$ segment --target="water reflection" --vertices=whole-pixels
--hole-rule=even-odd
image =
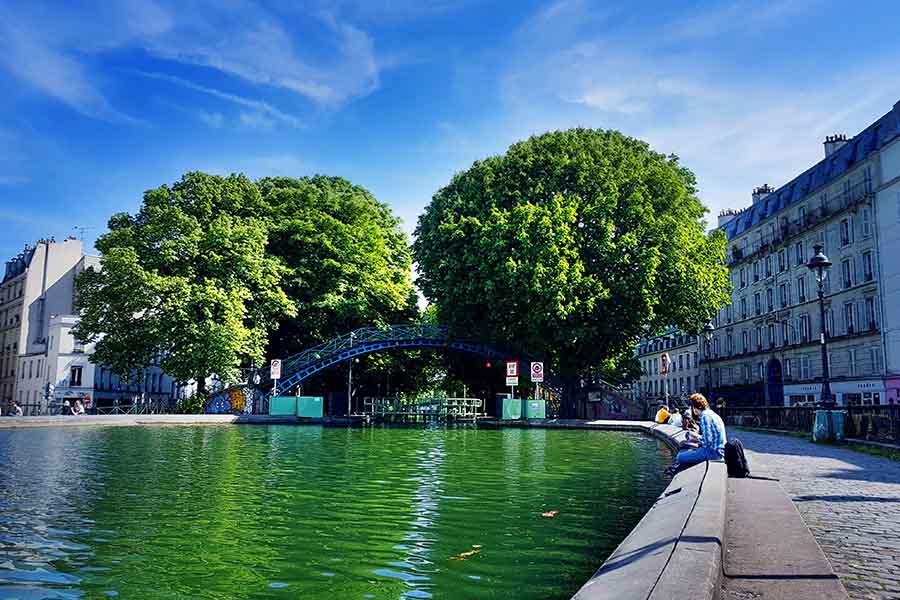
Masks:
[[[381,429],[353,430],[310,427],[141,427],[0,431],[0,455],[7,460],[0,474],[0,597],[33,598],[408,598],[568,598],[631,528],[664,485],[659,473],[668,459],[656,441],[634,435],[590,432]],[[556,518],[542,518],[541,512],[552,508],[560,511]]]

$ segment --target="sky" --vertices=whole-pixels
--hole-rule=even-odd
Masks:
[[[39,238],[83,235],[89,247],[115,212],[138,210],[143,191],[178,180],[184,171],[242,172],[253,178],[269,175],[340,175],[369,189],[398,215],[409,233],[434,192],[477,159],[501,153],[512,143],[546,131],[578,126],[618,130],[649,142],[657,152],[677,154],[695,174],[712,223],[720,209],[748,206],[752,189],[766,183],[779,186],[822,158],[825,135],[857,133],[900,101],[900,2],[874,0],[852,3],[823,0],[632,2],[571,0],[498,2],[467,0],[177,0],[31,1],[0,0],[0,256],[5,260]]]

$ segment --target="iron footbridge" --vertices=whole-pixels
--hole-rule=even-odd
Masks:
[[[457,339],[450,335],[446,328],[428,324],[406,324],[381,327],[364,327],[339,336],[282,360],[282,376],[278,384],[278,393],[286,393],[314,375],[339,363],[370,353],[389,350],[426,348],[437,349],[449,349],[477,354],[493,360],[524,360],[520,357],[482,342]],[[258,387],[272,390],[273,384],[269,369],[265,367],[258,370],[259,380]]]

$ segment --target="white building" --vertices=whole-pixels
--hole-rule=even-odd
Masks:
[[[82,243],[73,237],[60,242],[53,240],[41,240],[34,246],[26,246],[23,252],[7,262],[4,277],[0,286],[0,367],[0,408],[6,413],[14,397],[28,414],[37,414],[41,405],[39,396],[35,395],[29,386],[24,387],[28,392],[19,393],[25,374],[18,369],[19,356],[25,354],[34,356],[45,354],[47,348],[49,315],[55,313],[71,313],[74,294],[74,267],[82,258]],[[44,363],[32,366],[32,373],[35,368],[45,369]]]
[[[821,335],[827,336],[830,386],[839,404],[878,404],[895,402],[900,348],[895,336],[900,322],[900,279],[898,229],[897,178],[900,173],[900,102],[892,110],[849,141],[843,136],[829,136],[825,142],[825,156],[820,162],[776,190],[766,185],[754,190],[750,208],[722,212],[718,223],[728,239],[727,261],[733,286],[730,303],[717,314],[710,362],[715,396],[724,396],[730,405],[789,405],[819,401],[822,387]],[[806,266],[819,243],[833,264],[825,283],[825,332],[821,328],[816,279]]]
[[[140,410],[171,411],[178,396],[179,388],[172,379],[164,374],[157,364],[148,366],[125,383],[106,368],[92,364],[93,345],[82,345],[75,340],[72,331],[79,318],[75,310],[75,280],[80,273],[88,269],[100,267],[99,257],[83,255],[81,241],[69,239],[64,242],[40,241],[23,262],[24,271],[12,270],[15,274],[0,290],[11,289],[9,308],[0,309],[0,317],[6,311],[21,317],[4,330],[0,330],[0,342],[5,335],[11,343],[11,351],[20,350],[12,356],[13,387],[8,400],[15,399],[26,415],[57,413],[64,400],[73,403],[80,399],[91,411],[108,412],[138,406]]]
[[[888,403],[900,404],[900,136],[896,135],[884,144],[879,151],[881,179],[875,195],[874,212],[877,249],[879,257],[878,266],[883,311],[882,332],[882,348],[884,364],[884,385]],[[900,131],[900,101],[891,112],[894,121],[885,123],[886,133],[892,126],[894,132]]]

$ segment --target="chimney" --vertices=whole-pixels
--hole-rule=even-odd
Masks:
[[[848,142],[845,134],[835,134],[837,135],[827,136],[824,142],[825,156],[827,158]]]
[[[741,211],[732,209],[725,209],[720,212],[718,216],[718,227],[721,228],[722,227],[734,219],[739,215]]]
[[[776,190],[767,184],[763,184],[765,185],[758,187],[753,190],[752,195],[752,204],[754,205]]]

